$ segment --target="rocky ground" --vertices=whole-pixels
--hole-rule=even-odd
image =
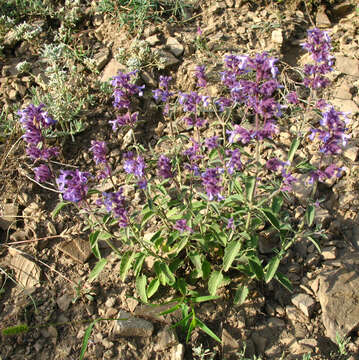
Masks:
[[[14,28],[7,28],[3,36],[3,54],[0,64],[1,108],[1,183],[0,304],[1,328],[26,323],[32,327],[30,332],[1,338],[0,359],[78,359],[89,319],[127,317],[126,322],[100,321],[95,324],[85,359],[256,359],[359,359],[359,203],[358,190],[359,36],[359,10],[354,1],[348,1],[322,4],[314,1],[306,7],[299,1],[269,2],[261,5],[248,1],[189,1],[180,16],[168,15],[157,22],[145,20],[143,29],[137,24],[134,31],[129,24],[120,28],[118,18],[109,11],[99,11],[99,4],[113,3],[104,1],[82,2],[74,11],[73,26],[55,20],[50,16],[30,15],[28,21],[37,32],[30,39],[16,33]],[[75,143],[70,137],[62,139],[64,162],[91,170],[93,161],[87,151],[91,139],[100,138],[109,142],[112,164],[117,164],[121,151],[131,144],[131,136],[126,135],[120,138],[113,134],[108,123],[114,116],[108,80],[120,70],[139,68],[142,81],[148,89],[156,89],[159,74],[168,74],[174,78],[174,88],[188,91],[194,88],[193,69],[199,63],[206,65],[209,72],[217,70],[226,52],[255,54],[266,49],[281,60],[282,80],[288,84],[292,81],[288,74],[307,62],[307,56],[300,46],[313,24],[328,31],[332,37],[333,54],[336,58],[335,71],[329,74],[333,84],[324,97],[341,110],[350,113],[350,140],[342,155],[341,164],[347,168],[344,176],[317,189],[323,201],[314,221],[326,229],[327,239],[321,242],[321,254],[307,239],[298,242],[288,251],[280,270],[287,275],[294,286],[293,294],[275,282],[257,285],[243,305],[234,307],[229,293],[223,290],[220,300],[198,306],[198,315],[222,340],[222,345],[196,330],[187,344],[181,331],[169,327],[180,319],[178,314],[158,316],[158,311],[166,309],[140,304],[136,299],[133,278],[129,277],[125,282],[119,280],[119,259],[111,253],[106,268],[94,282],[88,283],[88,275],[94,264],[86,234],[69,212],[55,221],[50,217],[58,199],[29,179],[30,174],[15,110],[39,96],[51,95],[54,105],[64,99],[58,96],[65,87],[71,99],[57,115],[62,116],[74,105],[80,106],[71,113],[80,124]],[[138,131],[143,144],[154,144],[170,131],[149,95],[140,105],[146,114],[146,123]],[[304,181],[295,187],[299,217],[309,195]],[[66,44],[60,57],[45,56],[40,50],[44,44],[62,44]],[[57,61],[59,69],[71,70],[65,78],[57,78],[46,70],[51,61]],[[262,243],[259,250],[263,255],[272,250]],[[213,97],[218,93],[218,88],[212,84],[209,89]],[[286,133],[280,135],[280,140],[285,142]],[[338,345],[337,332],[342,338]],[[127,11],[121,7],[114,11]]]

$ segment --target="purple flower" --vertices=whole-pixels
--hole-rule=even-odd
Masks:
[[[26,152],[29,157],[35,161],[36,160],[45,160],[45,161],[58,156],[59,155],[59,151],[57,147],[53,147],[49,148],[44,147],[43,149],[39,149],[39,148],[33,145],[31,145],[27,147]]]
[[[187,225],[187,221],[184,219],[180,219],[182,220],[177,220],[175,226],[174,224],[174,229],[175,229],[181,232],[182,233],[186,231],[193,233],[193,229],[188,226]]]
[[[278,159],[276,158],[272,158],[267,161],[265,166],[268,170],[272,171],[276,171],[283,167],[284,163]]]
[[[297,94],[295,91],[290,92],[287,96],[287,99],[289,103],[294,104],[298,104],[299,102]]]
[[[123,228],[128,226],[128,213],[126,207],[126,203],[125,198],[123,195],[123,190],[121,187],[118,192],[114,192],[110,193],[104,192],[102,194],[103,198],[96,202],[98,205],[103,204],[108,212],[112,212],[114,216],[118,221],[119,226]]]
[[[97,165],[103,163],[107,163],[106,155],[107,151],[107,147],[105,142],[103,141],[93,141],[92,139],[91,144],[92,145],[89,150],[93,153],[94,160]]]
[[[52,175],[51,171],[47,165],[43,164],[42,164],[38,167],[36,167],[33,169],[35,174],[35,180],[42,183],[48,181],[50,178],[51,180]]]
[[[218,168],[210,168],[205,171],[201,176],[203,185],[204,185],[208,198],[211,202],[216,196],[219,202],[225,198],[220,194],[222,188],[219,184],[221,179],[220,178],[220,172]]]
[[[271,80],[265,82],[260,86],[259,91],[261,94],[268,97],[273,95],[276,90],[280,87],[280,84],[275,79],[271,79]]]
[[[193,144],[193,146],[183,152],[183,155],[188,156],[191,162],[195,162],[203,158],[203,156],[199,154],[201,154],[201,151],[200,146],[192,137],[191,140]]]
[[[291,174],[286,171],[287,170],[283,168],[282,171],[283,184],[281,188],[282,191],[291,191],[292,187],[292,184],[298,180]]]
[[[218,147],[218,138],[220,137],[216,136],[212,136],[214,137],[206,138],[205,140],[205,144],[209,150],[210,150],[214,149]]]
[[[320,29],[316,28],[307,31],[308,37],[307,42],[301,46],[308,51],[312,56],[313,60],[316,62],[327,62],[331,59],[330,55],[331,47],[331,40],[327,32],[319,30]]]
[[[112,126],[113,131],[115,131],[121,127],[124,126],[129,126],[133,127],[137,121],[138,119],[138,112],[132,113],[130,113],[129,110],[126,114],[117,116],[117,118],[108,122],[113,125]]]
[[[144,171],[146,167],[143,157],[139,156],[138,155],[136,159],[135,160],[133,152],[129,152],[124,155],[125,160],[124,165],[124,169],[128,174],[132,174],[141,179],[144,177]]]
[[[234,149],[236,150],[227,150],[226,154],[229,156],[231,156],[229,160],[227,161],[226,165],[228,173],[232,175],[235,170],[242,170],[243,167],[240,156],[241,155],[239,149]]]
[[[339,178],[342,174],[344,168],[338,166],[334,164],[330,164],[324,171],[319,169],[316,170],[311,172],[310,175],[309,184],[313,184],[316,180],[322,182],[335,176]]]
[[[130,81],[136,75],[137,71],[127,73],[123,73],[119,71],[117,76],[115,76],[111,82],[111,84],[114,88],[114,97],[115,99],[113,104],[115,108],[122,109],[129,109],[131,102],[130,98],[134,95],[142,96],[145,85],[138,86]]]
[[[234,130],[227,130],[226,133],[230,135],[228,140],[231,144],[235,142],[240,141],[244,144],[246,144],[250,141],[252,137],[250,131],[238,125],[234,125]]]
[[[197,66],[195,70],[195,75],[197,79],[197,86],[200,87],[206,87],[207,83],[206,77],[205,74],[205,67],[203,66]]]
[[[232,217],[228,219],[228,222],[226,228],[229,229],[233,230],[234,231],[235,229],[234,218]]]
[[[89,177],[91,176],[89,172],[80,172],[77,168],[75,171],[71,170],[60,170],[60,176],[56,180],[59,189],[63,194],[64,199],[70,201],[74,202],[78,202],[84,199],[87,194],[88,190],[88,186],[87,185]]]
[[[154,99],[158,102],[160,101],[165,102],[167,102],[171,95],[172,97],[173,93],[168,90],[169,83],[172,79],[172,77],[170,76],[160,76],[160,78],[159,89],[153,90],[153,94]]]
[[[207,96],[202,96],[195,92],[192,92],[188,94],[186,93],[179,93],[179,102],[182,106],[184,111],[187,112],[191,112],[196,113],[197,111],[197,106],[201,104],[205,107],[209,105],[209,97]]]
[[[49,116],[47,112],[42,109],[46,106],[43,104],[38,105],[37,107],[31,103],[28,107],[23,110],[18,112],[20,116],[20,122],[26,131],[29,127],[36,127],[37,129],[41,129],[48,128],[56,124],[56,121]]]
[[[227,108],[231,106],[233,102],[231,101],[233,100],[226,98],[222,97],[215,101],[215,104],[219,107],[219,111],[222,112]]]
[[[157,166],[158,166],[158,175],[164,178],[164,179],[173,178],[174,176],[174,175],[171,169],[171,163],[169,158],[164,155],[161,155],[159,158]]]
[[[195,116],[194,118],[190,117],[184,117],[183,119],[189,127],[190,126],[203,127],[207,122],[207,120],[200,117]]]

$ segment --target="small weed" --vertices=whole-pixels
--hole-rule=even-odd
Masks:
[[[201,343],[198,347],[194,347],[193,350],[193,356],[195,359],[202,360],[213,360],[216,354],[217,353],[215,353],[208,349],[204,349],[202,344]]]

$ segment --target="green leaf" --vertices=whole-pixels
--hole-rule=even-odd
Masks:
[[[315,206],[311,205],[310,204],[307,208],[305,216],[306,220],[307,223],[309,227],[313,224],[315,216]]]
[[[253,197],[256,181],[256,177],[254,176],[250,176],[246,178],[245,183],[246,193],[247,201],[251,203],[253,201]]]
[[[202,270],[203,276],[201,277],[205,280],[210,276],[211,268],[211,266],[209,262],[205,259],[202,264]]]
[[[89,239],[90,244],[92,253],[93,253],[98,260],[99,258],[100,260],[101,256],[98,245],[98,236],[100,232],[101,231],[97,230],[90,234]]]
[[[279,272],[277,272],[275,276],[275,279],[283,286],[288,290],[291,292],[293,292],[293,288],[291,283],[287,276]]]
[[[310,236],[308,236],[308,238],[313,244],[317,249],[320,254],[321,254],[321,250],[319,245],[315,239]]]
[[[170,269],[167,264],[163,263],[161,263],[161,269],[165,276],[166,276],[167,280],[168,281],[166,281],[168,285],[172,285],[174,284],[176,280],[175,276]]]
[[[96,264],[89,275],[89,277],[88,279],[90,282],[97,278],[98,276],[101,272],[105,266],[107,262],[107,259],[103,258],[101,258]]]
[[[145,258],[146,258],[146,254],[142,253],[137,253],[136,255],[136,259],[135,264],[133,268],[134,274],[136,277],[138,276],[140,272]]]
[[[209,301],[215,300],[221,297],[216,295],[215,296],[209,295],[205,296],[200,296],[192,298],[191,301],[194,303],[199,303]]]
[[[258,280],[259,280],[263,279],[264,275],[262,266],[259,259],[257,258],[251,257],[253,258],[249,258],[248,261],[251,271],[254,273]]]
[[[147,280],[146,275],[143,274],[136,278],[136,289],[139,296],[142,301],[142,302],[147,303],[148,301],[147,297],[146,288]]]
[[[81,353],[80,351],[80,356],[79,360],[83,360],[87,347],[90,335],[91,335],[92,331],[92,330],[94,326],[98,320],[94,320],[94,321],[90,323],[90,324],[87,328],[85,332],[82,344]]]
[[[176,311],[177,310],[181,307],[181,304],[177,304],[175,305],[169,309],[162,312],[161,311],[159,315],[166,315]]]
[[[273,213],[277,214],[279,213],[281,208],[283,204],[283,197],[282,195],[278,195],[273,198],[271,207],[273,212]]]
[[[183,296],[185,296],[187,293],[187,286],[186,281],[182,278],[178,278],[176,282],[176,286]]]
[[[293,160],[295,153],[297,150],[300,144],[301,140],[300,138],[295,138],[292,143],[288,154],[288,161],[291,163]]]
[[[112,238],[113,235],[110,233],[106,231],[101,231],[98,236],[98,240],[107,240],[111,238]]]
[[[278,220],[276,215],[269,209],[261,209],[261,212],[265,215],[266,219],[270,222],[272,226],[276,228],[278,230],[280,230],[280,224]]]
[[[150,283],[147,289],[147,297],[149,298],[153,296],[157,291],[159,287],[160,283],[158,279],[153,279]]]
[[[200,255],[197,253],[193,253],[189,255],[189,257],[191,261],[195,267],[196,269],[196,273],[195,278],[199,278],[202,277],[203,274],[202,269],[202,264]]]
[[[237,288],[234,299],[234,304],[239,304],[239,305],[243,304],[247,297],[249,293],[249,290],[247,286],[245,285],[239,285]]]
[[[193,313],[191,322],[188,328],[186,339],[186,343],[188,343],[190,337],[193,330],[195,329],[196,325],[196,318],[194,314]]]
[[[131,251],[127,251],[122,257],[120,265],[120,277],[122,281],[124,281],[135,257],[136,255],[136,253]]]
[[[269,283],[274,276],[275,275],[280,263],[280,259],[278,255],[277,255],[273,257],[267,265],[266,268],[265,278],[264,278],[266,283]]]
[[[65,202],[61,201],[63,202],[58,203],[54,210],[52,211],[51,216],[53,220],[54,220],[54,219],[58,214],[61,210],[61,209],[67,205],[71,204],[71,202]]]
[[[216,295],[217,290],[220,286],[222,283],[223,279],[223,275],[221,271],[213,271],[210,276],[208,283],[208,288],[209,292],[212,296]]]
[[[202,321],[197,318],[196,319],[196,325],[208,335],[218,342],[221,343],[223,343],[222,342],[214,332],[205,325]]]
[[[241,242],[239,241],[234,240],[229,243],[225,249],[223,261],[223,269],[224,271],[228,271],[233,262],[235,258],[238,254],[241,248]]]
[[[143,218],[142,216],[141,226],[144,227],[144,226],[148,220],[151,220],[149,219],[155,215],[155,214],[152,210],[148,210],[145,212],[143,212]]]
[[[156,261],[154,264],[154,269],[161,284],[164,286],[167,284],[167,280],[165,275],[162,269],[161,264],[159,261]]]

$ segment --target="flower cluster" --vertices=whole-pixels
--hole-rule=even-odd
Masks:
[[[319,89],[328,86],[329,81],[324,75],[332,71],[332,67],[334,60],[333,56],[330,55],[331,45],[331,41],[329,35],[324,31],[322,31],[316,28],[308,31],[308,38],[306,43],[302,44],[302,47],[308,51],[311,55],[314,62],[314,64],[306,64],[304,68],[304,72],[306,76],[303,83],[306,87],[314,89]]]
[[[187,221],[184,219],[180,219],[182,220],[177,220],[175,226],[174,224],[174,229],[175,229],[182,233],[186,231],[190,232],[191,234],[193,231],[193,229],[187,225]]]
[[[224,59],[226,70],[221,73],[221,77],[223,84],[227,86],[230,92],[230,98],[220,98],[216,103],[221,111],[230,106],[245,105],[250,113],[255,117],[255,125],[254,129],[247,129],[237,124],[233,125],[233,130],[228,130],[230,144],[240,140],[244,145],[253,139],[261,140],[267,138],[272,138],[277,131],[276,118],[281,117],[281,106],[273,97],[276,91],[280,86],[276,78],[278,70],[275,64],[277,60],[271,57],[265,52],[261,53],[252,58],[246,55],[227,55]],[[247,80],[242,75],[253,73],[255,76],[255,80]]]
[[[197,79],[197,86],[199,87],[203,87],[203,88],[207,86],[207,81],[205,73],[205,67],[203,66],[197,66],[195,70],[195,75]]]
[[[89,150],[93,153],[94,162],[98,165],[103,163],[104,169],[98,174],[98,178],[101,179],[107,178],[111,174],[111,170],[110,166],[106,157],[107,151],[107,147],[105,142],[101,141],[91,141],[91,145],[92,145]]]
[[[220,185],[221,180],[220,175],[222,171],[221,169],[217,168],[209,168],[201,175],[202,183],[204,185],[209,201],[214,200],[215,197],[220,201],[224,199],[220,192],[221,192],[222,188]]]
[[[175,93],[168,91],[169,83],[172,79],[172,77],[168,76],[160,76],[159,88],[155,90],[153,90],[153,97],[157,103],[158,102],[162,101],[161,102],[165,103],[165,107],[164,108],[163,113],[166,117],[169,113],[169,101],[170,97]]]
[[[22,137],[27,144],[26,154],[34,161],[42,160],[47,161],[58,156],[59,152],[58,147],[47,147],[45,143],[45,137],[42,131],[52,128],[56,125],[56,121],[52,118],[49,115],[44,109],[45,105],[41,104],[38,106],[31,104],[23,110],[18,112],[20,116],[20,122],[25,132],[25,133]],[[36,181],[45,182],[53,177],[50,168],[46,165],[43,164],[38,167],[34,168],[35,176]]]
[[[174,177],[174,173],[173,172],[171,169],[171,163],[169,158],[164,155],[162,155],[159,157],[158,164],[158,175],[164,178],[165,179],[173,178]]]
[[[97,205],[104,205],[106,209],[109,213],[113,212],[113,215],[118,221],[119,226],[123,228],[128,226],[129,222],[128,217],[128,212],[126,206],[126,201],[123,195],[123,189],[120,187],[119,191],[110,193],[104,192],[102,194],[102,199],[97,200]]]
[[[144,161],[144,158],[140,156],[135,157],[134,153],[132,152],[128,152],[123,155],[124,159],[124,163],[123,167],[126,173],[131,174],[132,174],[138,179],[138,183],[137,184],[139,188],[144,189],[146,188],[147,184],[147,182],[145,178],[145,171],[146,165]]]
[[[123,73],[119,71],[117,76],[115,76],[111,82],[111,84],[114,88],[114,102],[113,104],[115,108],[122,111],[124,110],[127,112],[120,115],[114,120],[110,121],[112,125],[113,130],[115,131],[119,128],[126,125],[133,126],[137,122],[138,118],[138,112],[131,113],[130,109],[131,105],[131,98],[135,95],[142,96],[145,85],[139,86],[133,83],[132,79],[137,73],[137,71],[133,71],[128,73]]]
[[[90,172],[82,172],[77,169],[75,170],[60,170],[60,174],[56,181],[59,189],[62,193],[65,200],[77,203],[85,199],[88,192],[88,181],[91,176]]]

